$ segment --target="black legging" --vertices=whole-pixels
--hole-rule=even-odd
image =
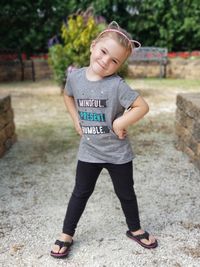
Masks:
[[[71,197],[69,202],[63,226],[63,233],[73,236],[75,232],[76,227],[81,216],[85,208],[87,201],[93,192],[95,187],[96,182],[103,168],[107,169],[109,173],[113,183],[115,192],[119,199],[121,203],[122,209],[124,213],[129,230],[134,231],[140,229],[140,224],[138,208],[137,201],[133,186],[133,172],[132,161],[124,164],[97,163],[90,163],[78,161],[76,172],[76,181],[74,189]]]

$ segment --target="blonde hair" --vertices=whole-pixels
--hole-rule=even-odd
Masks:
[[[132,53],[133,49],[138,48],[142,45],[137,41],[136,40],[132,40],[131,35],[125,30],[120,27],[117,22],[114,21],[110,23],[107,28],[98,35],[95,41],[97,42],[99,40],[106,37],[109,37],[113,39],[122,46],[127,49],[127,57]]]

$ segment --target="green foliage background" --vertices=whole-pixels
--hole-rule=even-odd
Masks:
[[[66,73],[68,67],[72,65],[77,68],[80,67],[85,66],[89,64],[90,47],[91,43],[96,37],[98,33],[102,30],[101,27],[103,26],[97,24],[92,16],[86,17],[82,15],[77,15],[79,16],[70,17],[67,24],[63,23],[61,30],[62,44],[57,44],[50,47],[49,52],[49,62],[52,66],[54,73],[55,80],[59,83],[62,88],[65,81]]]
[[[95,0],[93,1],[83,0],[16,0],[0,0],[0,37],[1,35],[0,49],[11,48],[26,52],[29,56],[31,53],[48,52],[47,42],[54,34],[59,34],[62,23],[67,17],[78,9],[86,10],[92,4],[96,15],[104,16],[107,22],[115,20],[132,34],[133,38],[137,39],[141,42],[143,46],[156,46],[167,47],[169,51],[188,51],[200,49],[200,7],[199,0]]]

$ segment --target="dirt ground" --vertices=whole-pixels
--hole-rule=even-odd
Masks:
[[[74,175],[79,137],[75,134],[72,123],[66,110],[59,89],[53,81],[48,81],[0,84],[0,95],[11,94],[15,117],[16,131],[19,140],[0,161],[0,266],[5,267],[15,266],[52,267],[56,266],[81,267],[124,267],[134,266],[141,267],[145,266],[154,267],[199,267],[200,253],[200,217],[199,212],[200,200],[199,196],[200,180],[200,173],[189,160],[187,156],[175,148],[176,137],[174,133],[174,125],[177,94],[190,91],[198,91],[200,87],[200,80],[176,80],[149,79],[145,80],[129,80],[130,85],[141,93],[150,105],[150,112],[145,118],[129,129],[129,134],[136,156],[134,160],[134,174],[135,188],[138,199],[142,227],[157,237],[159,244],[158,248],[154,250],[146,250],[130,240],[125,235],[127,228],[118,200],[115,195],[107,172],[103,171],[99,178],[94,192],[79,223],[73,248],[68,258],[64,260],[58,260],[51,258],[49,254],[52,244],[59,235],[68,202],[74,183]]]

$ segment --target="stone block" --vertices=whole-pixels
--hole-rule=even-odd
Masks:
[[[199,120],[195,120],[192,130],[192,133],[195,139],[199,142],[200,142],[200,118]]]
[[[197,143],[197,151],[196,152],[199,159],[200,157],[200,143]]]
[[[14,114],[13,110],[11,106],[11,98],[10,96],[0,97],[0,157],[2,157],[5,153],[14,143],[17,139],[17,137],[15,133]]]
[[[6,150],[3,144],[0,143],[0,158],[3,156]]]
[[[11,137],[14,135],[15,131],[15,126],[14,121],[10,121],[9,124],[8,123],[4,129],[6,136],[10,138]]]
[[[134,78],[154,77],[159,77],[160,75],[160,64],[155,62],[138,62],[133,64],[133,63],[129,65],[128,70],[128,76]]]
[[[6,134],[5,129],[1,129],[0,132],[0,144],[4,144],[7,138]]]
[[[189,156],[192,161],[194,161],[196,159],[195,154],[189,147],[185,147],[184,152]]]
[[[178,122],[176,122],[175,127],[175,131],[178,137],[184,141],[184,142],[188,142],[190,138],[190,132],[187,128],[183,126]]]
[[[186,94],[181,94],[177,95],[177,99],[176,103],[178,108],[185,112],[188,116],[193,118],[200,117],[200,93],[188,93]]]
[[[176,120],[184,127],[189,128],[193,128],[193,126],[194,120],[185,113],[184,110],[180,110],[178,107],[176,110]]]
[[[189,148],[193,151],[196,156],[197,154],[198,146],[198,142],[195,140],[193,136],[191,136],[189,141],[187,145],[188,145]]]
[[[198,168],[200,168],[200,93],[191,93],[187,94],[181,94],[177,95],[177,102],[176,100],[177,106],[176,114],[175,131],[177,136],[176,147],[186,153]]]
[[[10,109],[5,112],[0,113],[0,130],[6,126],[7,124],[13,120],[13,111],[14,110]]]
[[[8,96],[4,97],[0,97],[0,113],[4,112],[11,108],[11,98],[9,94]]]

